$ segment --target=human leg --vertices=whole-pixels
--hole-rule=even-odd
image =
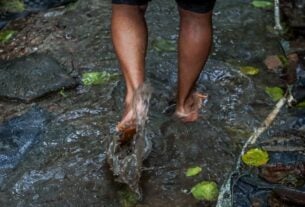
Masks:
[[[181,7],[178,0],[180,19],[180,23],[179,44],[178,48],[179,52],[178,57],[179,61],[178,72],[179,72],[178,79],[178,91],[176,111],[176,115],[184,121],[188,122],[195,121],[198,117],[198,111],[202,101],[205,97],[204,95],[194,91],[195,84],[207,60],[211,46],[212,38],[212,11],[204,12],[204,13],[187,10]]]
[[[123,3],[119,3],[115,2],[112,6],[112,14],[111,27],[113,44],[120,66],[122,72],[124,76],[126,87],[125,103],[123,116],[117,127],[118,131],[123,130],[128,125],[134,124],[135,115],[132,109],[132,102],[136,89],[144,83],[144,75],[145,59],[147,44],[147,28],[145,18],[144,16],[147,4],[139,5],[137,3],[130,5]]]

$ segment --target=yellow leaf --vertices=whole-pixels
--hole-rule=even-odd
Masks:
[[[246,67],[241,67],[240,69],[243,74],[249,75],[253,76],[258,74],[260,71],[258,68],[250,66],[244,66]]]
[[[253,166],[257,167],[265,164],[269,161],[269,157],[268,153],[264,150],[259,148],[255,148],[247,151],[242,157],[243,162],[247,165],[252,166]]]

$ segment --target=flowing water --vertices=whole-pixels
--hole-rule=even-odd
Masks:
[[[135,113],[136,119],[136,133],[128,138],[122,137],[118,135],[113,136],[113,138],[110,142],[107,152],[108,162],[113,172],[116,177],[116,181],[127,184],[131,190],[133,190],[137,195],[140,200],[142,197],[142,193],[139,185],[141,176],[143,169],[143,162],[149,155],[152,149],[151,137],[146,136],[145,130],[145,126],[148,119],[148,114],[152,90],[151,86],[148,84],[144,84],[137,90],[133,99],[132,109]],[[122,143],[121,139],[130,139]]]
[[[272,15],[267,15],[265,11],[254,9],[247,0],[229,1],[217,1],[214,17],[214,47],[211,57],[199,79],[198,90],[207,93],[209,97],[201,111],[201,118],[197,123],[184,124],[171,117],[174,105],[177,74],[177,51],[159,52],[152,47],[152,41],[162,38],[177,41],[178,17],[174,0],[166,4],[160,0],[151,2],[147,15],[150,35],[146,69],[146,75],[154,90],[152,94],[144,136],[141,129],[139,144],[149,146],[145,152],[135,152],[140,154],[135,161],[141,161],[138,168],[131,168],[137,172],[126,177],[139,180],[143,195],[142,200],[135,202],[135,196],[125,185],[116,182],[107,160],[108,143],[116,137],[115,126],[122,114],[124,91],[123,77],[99,86],[85,87],[80,85],[76,89],[64,91],[64,96],[59,93],[42,98],[30,104],[0,101],[0,119],[3,123],[0,129],[9,125],[10,118],[22,115],[19,119],[31,121],[36,118],[25,112],[37,109],[44,111],[41,116],[45,116],[41,132],[35,134],[34,141],[25,147],[28,132],[11,132],[9,139],[19,137],[21,141],[16,145],[12,142],[4,142],[2,136],[0,142],[0,156],[10,148],[27,149],[20,152],[18,159],[14,159],[14,166],[3,166],[0,172],[0,206],[102,206],[106,207],[129,206],[144,206],[159,207],[166,206],[180,207],[208,205],[197,201],[188,193],[191,187],[202,180],[214,180],[220,186],[232,168],[243,143],[269,112],[274,104],[263,91],[265,86],[280,84],[275,75],[262,70],[257,77],[248,77],[239,72],[239,66],[250,65],[261,67],[262,58],[269,53],[279,53],[278,43],[273,36],[268,34],[266,26],[272,26]],[[69,8],[63,15],[50,17],[39,14],[30,18],[28,25],[22,27],[20,34],[26,34],[30,37],[34,30],[41,44],[32,46],[41,52],[48,52],[62,63],[72,75],[78,76],[87,71],[105,71],[112,73],[118,71],[118,65],[111,44],[109,26],[111,8],[108,0],[94,0],[84,1],[80,0],[73,8]],[[201,166],[204,171],[198,176],[189,179],[185,175],[185,170],[192,166]],[[143,164],[141,159],[147,155],[150,152]],[[137,189],[137,185],[132,186]]]

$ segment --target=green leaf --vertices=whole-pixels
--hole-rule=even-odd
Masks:
[[[216,183],[212,181],[203,181],[194,186],[191,190],[192,195],[198,200],[214,201],[217,200],[217,199],[219,192],[218,188]]]
[[[18,0],[8,0],[10,1],[5,0],[4,1],[0,1],[0,9],[1,9],[5,11],[17,13],[24,11],[25,7],[24,3],[22,2],[24,1]]]
[[[152,43],[152,47],[158,52],[175,52],[176,50],[176,45],[175,41],[163,39],[160,38],[155,40]]]
[[[271,97],[273,101],[277,101],[281,99],[284,95],[284,91],[281,88],[277,87],[266,87],[265,90],[266,93]]]
[[[13,36],[16,32],[17,31],[9,30],[3,30],[5,31],[0,31],[0,43],[5,43],[9,41]]]
[[[283,55],[278,55],[278,57],[282,63],[284,67],[287,67],[289,64],[288,59]]]
[[[305,108],[305,101],[301,102],[296,105],[296,107],[301,108]]]
[[[138,201],[137,196],[136,194],[128,189],[124,189],[120,191],[119,190],[118,196],[119,194],[119,201],[121,205],[121,207],[135,207]]]
[[[240,69],[243,74],[249,75],[253,76],[258,74],[260,71],[258,68],[250,66],[244,66],[246,67],[241,67]]]
[[[269,157],[268,153],[264,150],[259,148],[249,149],[243,156],[242,154],[242,159],[245,164],[249,166],[253,166],[257,167],[265,164],[269,161]]]
[[[252,0],[252,5],[257,8],[271,8],[273,5],[273,3],[269,1],[257,0],[253,1]]]
[[[194,167],[187,169],[186,174],[187,177],[195,176],[199,174],[201,171],[202,173],[202,168],[198,166],[197,166],[195,167]]]
[[[118,77],[118,73],[115,73],[111,74],[107,72],[103,71],[104,72],[89,72],[83,73],[82,77],[82,81],[85,86],[98,85],[103,84],[117,77]]]
[[[64,89],[65,90],[66,89],[62,88],[59,92],[60,95],[65,98],[69,96],[65,93]]]

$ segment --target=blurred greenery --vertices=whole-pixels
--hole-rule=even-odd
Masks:
[[[284,95],[284,93],[283,89],[282,89],[279,87],[266,87],[265,90],[266,93],[271,97],[273,101],[279,101]]]
[[[98,85],[103,84],[111,80],[115,79],[119,77],[119,74],[117,73],[109,73],[105,71],[101,72],[86,72],[82,74],[82,81],[85,86],[87,86]]]
[[[0,11],[15,12],[22,12],[25,8],[24,4],[22,0],[0,0]]]
[[[7,42],[13,37],[16,32],[17,31],[9,30],[2,30],[4,31],[0,31],[0,44],[6,43]]]

